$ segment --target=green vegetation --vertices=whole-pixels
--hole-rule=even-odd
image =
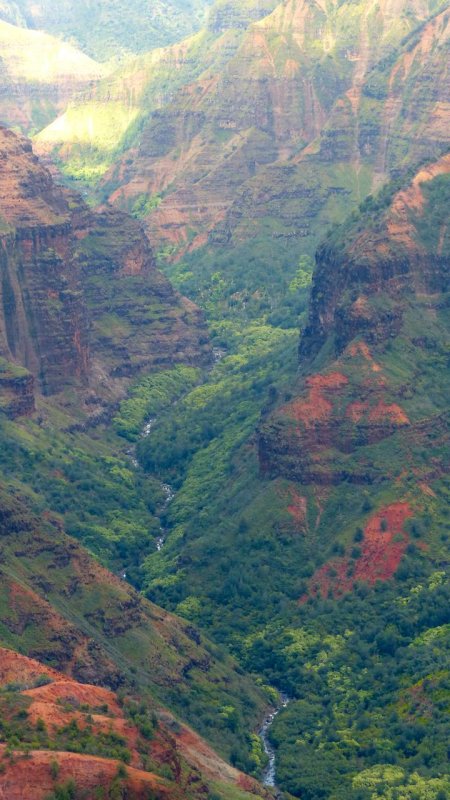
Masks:
[[[421,187],[427,202],[427,214],[418,215],[415,221],[421,243],[432,253],[450,252],[450,237],[447,229],[448,211],[450,200],[450,176],[446,174],[435,177],[433,180],[422,183]]]
[[[382,232],[393,195],[409,178],[408,165],[424,156],[419,145],[405,158],[399,122],[384,170],[395,164],[397,177],[375,197],[368,195],[374,172],[370,147],[353,164],[355,139],[346,97],[316,147],[303,162],[260,168],[237,197],[232,217],[214,230],[209,245],[173,264],[162,263],[174,246],[162,244],[160,263],[177,288],[200,303],[207,316],[217,360],[209,372],[181,366],[144,377],[133,386],[110,425],[81,431],[69,413],[41,403],[40,420],[0,421],[0,469],[10,489],[26,494],[31,506],[43,515],[49,511],[105,564],[122,573],[151,600],[182,617],[163,656],[140,629],[116,635],[125,601],[117,587],[111,593],[77,588],[69,603],[65,593],[71,570],[52,563],[49,598],[73,620],[79,620],[135,682],[150,683],[142,669],[161,670],[150,690],[188,719],[240,768],[257,775],[265,763],[260,741],[250,729],[261,710],[261,694],[243,698],[223,647],[230,648],[244,671],[288,693],[292,702],[276,719],[270,736],[277,751],[278,781],[287,797],[317,800],[443,800],[450,791],[446,771],[450,701],[448,544],[450,533],[448,463],[448,303],[432,299],[442,288],[432,270],[448,252],[448,175],[424,183],[425,208],[410,217],[412,235],[428,252],[427,264],[402,286],[406,245],[395,241],[383,250],[387,263],[340,270],[348,241],[364,231]],[[139,132],[155,158],[176,156],[186,144],[162,112],[153,114],[157,78],[166,92],[198,77],[190,62],[213,46],[209,33],[191,39],[176,87],[159,63],[151,61],[151,79],[135,105],[120,99],[109,118],[106,102],[74,111],[70,138],[79,124],[81,133],[66,170],[84,180],[92,179],[124,153]],[[298,326],[304,324],[313,268],[312,256],[320,234],[364,198],[359,210],[329,234],[323,249],[330,256],[322,286],[314,278],[315,304],[332,288],[339,298],[320,318],[320,325],[336,322],[314,362],[301,361],[300,390],[306,396],[308,373],[341,370],[347,383],[341,393],[312,393],[306,422],[299,408],[285,408],[296,396]],[[326,109],[349,84],[353,51],[358,47],[363,5],[342,3],[304,44],[318,99]],[[99,339],[117,345],[133,338],[136,288],[124,276],[120,296],[105,276],[86,276]],[[397,53],[391,49],[413,23],[406,14],[385,33],[382,58],[363,91],[357,140],[373,142]],[[396,531],[377,580],[366,548],[375,512],[380,512],[379,541],[391,536],[386,506],[409,502],[411,518]],[[13,608],[1,623],[2,642],[46,648],[45,634],[32,622],[19,638]],[[280,76],[296,46],[288,30],[282,40],[273,30],[267,37],[273,73]],[[22,568],[40,586],[49,571],[45,550],[20,557]],[[162,197],[143,192],[122,202],[139,219],[153,214]],[[58,732],[65,747],[93,748],[90,731],[72,727]],[[94,233],[79,243],[88,266],[92,253],[108,249],[107,239]],[[148,742],[155,734],[154,720],[135,708],[129,712]],[[268,133],[252,130],[246,140],[251,157],[267,149]],[[210,143],[225,153],[234,135],[209,126]],[[378,40],[378,16],[369,12],[363,22],[369,46]],[[120,740],[101,739],[94,744],[129,760]],[[156,301],[137,322],[151,318],[164,325],[164,311]],[[119,188],[123,163],[109,174],[105,194]],[[217,796],[240,800],[241,790],[216,785]],[[311,462],[318,480],[292,478]],[[171,504],[165,503],[161,482],[168,482],[177,492]],[[136,62],[115,74],[117,83],[135,73]],[[214,639],[197,658],[203,631]],[[17,570],[14,539],[7,554]],[[346,58],[337,59],[341,40],[346,42]],[[239,9],[231,9],[234,26],[239,27]],[[165,547],[155,549],[163,525]],[[276,470],[266,453],[269,438]],[[179,675],[177,660],[189,653]],[[350,354],[349,341],[364,355]],[[98,132],[89,132],[90,112]],[[151,419],[149,436],[139,435]],[[170,105],[175,118],[183,106]],[[148,100],[148,119],[140,114]],[[231,53],[239,37],[232,34]]]
[[[447,658],[448,638],[437,638],[439,643],[432,651],[416,639],[418,631],[432,631],[447,615],[450,586],[441,574],[440,580],[429,574],[399,597],[396,584],[379,584],[373,594],[362,588],[341,600],[320,600],[300,609],[295,629],[277,630],[273,625],[257,637],[249,638],[244,665],[253,669],[272,656],[271,679],[285,687],[295,699],[273,725],[272,738],[277,748],[280,783],[292,794],[312,800],[323,797],[344,798],[371,798],[369,775],[386,770],[386,784],[380,779],[380,797],[392,797],[384,793],[391,784],[387,777],[390,769],[402,779],[393,782],[399,793],[391,796],[404,797],[399,788],[403,783],[422,784],[431,794],[417,795],[435,797],[432,789],[449,789],[445,776],[447,755],[447,723],[445,717],[450,707],[450,675]]]
[[[161,204],[161,198],[158,194],[150,196],[143,194],[138,197],[133,204],[132,209],[132,214],[139,219],[145,218],[147,216]]]
[[[143,378],[137,385],[131,388],[129,398],[122,402],[119,412],[113,420],[113,427],[119,435],[131,441],[135,441],[139,438],[146,420],[154,417],[173,403],[182,395],[186,393],[200,381],[200,369],[179,365],[173,369],[160,372]]]
[[[63,519],[67,532],[79,539],[115,572],[125,569],[131,580],[139,583],[139,566],[143,553],[153,550],[160,526],[154,511],[163,499],[159,483],[135,472],[129,458],[124,454],[122,441],[110,434],[105,437],[102,430],[69,433],[65,428],[75,421],[56,415],[49,405],[50,420],[48,426],[41,426],[32,420],[15,423],[0,418],[0,438],[1,442],[0,469],[12,488],[18,488],[31,498],[37,510],[43,513],[49,508]]]
[[[24,24],[24,17],[33,25],[72,42],[76,41],[83,51],[100,60],[118,59],[125,54],[143,52],[182,39],[200,27],[209,0],[170,0],[166,3],[156,0],[152,5],[152,14],[148,14],[148,6],[144,0],[134,0],[125,6],[117,0],[102,0],[94,6],[87,0],[55,6],[52,0],[43,0],[37,9],[30,0],[17,0],[13,3],[5,2],[0,10],[2,18]]]
[[[286,331],[262,325],[250,325],[241,332],[232,325],[218,324],[216,331],[222,345],[233,340],[233,353],[224,357],[213,369],[204,383],[188,392],[173,408],[169,407],[156,423],[150,436],[140,441],[137,448],[140,461],[148,470],[176,479],[178,484],[192,465],[189,482],[193,495],[187,503],[197,509],[205,490],[205,481],[219,489],[224,480],[229,461],[237,447],[243,443],[255,428],[262,406],[269,401],[273,402],[276,392],[273,381],[289,373],[289,367],[293,370],[297,332],[293,330]]]

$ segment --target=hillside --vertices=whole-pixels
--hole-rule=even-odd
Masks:
[[[94,5],[87,0],[75,3],[67,0],[56,5],[50,0],[41,0],[37,3],[29,0],[3,0],[0,6],[0,19],[31,29],[43,30],[67,41],[75,42],[81,50],[97,60],[104,61],[131,53],[140,53],[178,40],[195,31],[201,24],[209,0],[131,0],[125,5],[117,0],[102,0]]]
[[[108,72],[107,68],[87,56],[71,44],[63,42],[47,33],[20,27],[2,19],[0,5],[0,40],[1,58],[0,81],[0,123],[10,127],[16,127],[26,133],[33,134],[46,126],[64,111],[71,99],[88,87],[92,88],[95,83]]]
[[[207,27],[180,50],[166,50],[154,61],[138,61],[102,84],[102,92],[75,104],[56,123],[40,133],[36,141],[40,152],[52,154],[67,175],[84,179],[104,177],[102,196],[143,218],[157,250],[183,263],[170,274],[192,294],[208,290],[213,272],[220,271],[230,297],[239,292],[260,290],[266,274],[276,268],[281,286],[276,288],[277,301],[294,275],[294,260],[300,254],[312,255],[323,231],[331,224],[343,220],[348,211],[408,163],[416,163],[422,154],[440,154],[447,139],[448,4],[415,5],[408,3],[341,3],[324,11],[320,3],[298,1],[285,4],[268,3],[239,5],[240,19],[234,2],[213,6]],[[257,261],[244,282],[233,265],[256,255]],[[115,120],[116,142],[105,122],[108,107]],[[94,119],[94,127],[88,130],[86,120]]]
[[[242,731],[232,734],[219,710],[229,703],[235,689],[240,714],[258,715],[264,701],[262,694],[237,673],[230,659],[204,640],[197,630],[141,599],[128,585],[99,566],[75,541],[67,538],[52,517],[41,523],[18,497],[1,490],[2,615],[0,641],[7,649],[0,649],[0,702],[2,707],[0,788],[10,797],[45,798],[56,785],[73,779],[78,788],[92,792],[97,783],[129,785],[131,797],[144,798],[149,785],[159,798],[205,797],[213,785],[218,797],[228,797],[226,784],[236,785],[236,798],[247,798],[246,790],[259,797],[266,796],[258,784],[224,763],[200,737],[177,721],[167,706],[205,729],[226,755],[228,746],[238,745]],[[218,710],[212,719],[211,707]]]
[[[184,478],[168,517],[172,529],[163,551],[147,558],[148,596],[210,630],[219,641],[230,641],[245,667],[258,671],[295,699],[274,725],[279,784],[296,798],[367,798],[376,790],[385,798],[415,790],[418,797],[445,797],[445,717],[448,706],[448,475],[448,300],[449,250],[447,199],[450,159],[446,156],[419,171],[401,191],[391,187],[363,205],[361,213],[329,235],[318,251],[308,323],[301,339],[298,384],[278,381],[278,392],[268,393],[257,442],[235,440],[229,450],[221,433],[202,447],[191,443],[193,454],[172,459],[172,465]],[[192,394],[142,448],[142,459],[150,468],[167,466],[160,439],[209,416],[214,408],[210,389],[203,404]],[[211,459],[222,464],[211,477],[202,471]],[[219,496],[213,479],[216,474],[224,476]]]

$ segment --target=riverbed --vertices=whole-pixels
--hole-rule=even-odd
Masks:
[[[290,703],[290,698],[284,694],[280,694],[280,700],[279,704],[265,719],[260,729],[259,734],[262,740],[264,750],[269,760],[262,776],[262,781],[265,786],[276,788],[276,752],[269,738],[269,733],[275,719],[278,715]]]

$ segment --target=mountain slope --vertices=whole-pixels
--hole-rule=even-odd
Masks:
[[[239,187],[235,187],[235,197],[221,222],[208,232],[207,245],[182,258],[180,265],[169,268],[169,273],[186,292],[198,298],[212,290],[212,275],[218,273],[225,284],[224,297],[230,307],[230,297],[252,298],[256,291],[273,307],[281,306],[273,318],[281,321],[289,313],[286,302],[287,290],[298,269],[299,256],[312,256],[325,230],[341,220],[369,194],[377,191],[388,179],[394,179],[432,154],[437,158],[447,148],[448,110],[448,70],[449,12],[448,7],[427,23],[421,23],[398,49],[394,47],[390,26],[385,29],[391,35],[379,65],[370,60],[362,70],[362,50],[355,52],[352,86],[337,99],[318,137],[288,160],[262,166]],[[179,230],[178,240],[184,249],[183,218],[175,218],[172,229],[163,220],[164,202],[170,203],[169,195],[149,217],[148,227],[156,241]],[[258,301],[250,300],[244,308],[247,315],[252,309],[258,315]],[[252,269],[240,270],[241,263],[250,263]]]
[[[65,0],[56,6],[49,0],[42,0],[37,3],[26,0],[4,0],[0,6],[0,18],[30,28],[44,30],[54,35],[76,43],[85,53],[102,61],[128,53],[138,53],[179,40],[200,27],[209,0],[159,0],[150,3],[146,0],[132,0],[125,6],[116,0],[102,0],[94,5],[86,0],[76,3],[71,0]]]
[[[209,15],[208,24],[196,35],[175,45],[148,53],[121,66],[93,92],[88,92],[71,104],[65,113],[36,137],[36,146],[41,154],[51,154],[68,176],[90,181],[102,176],[112,164],[117,162],[124,150],[134,149],[139,146],[141,131],[146,120],[154,114],[157,122],[160,116],[160,109],[171,103],[179,88],[199,82],[199,93],[204,94],[236,52],[250,22],[263,16],[274,7],[276,0],[266,0],[262,3],[247,0],[244,4],[218,2]],[[131,205],[137,200],[141,203],[140,215],[145,216],[145,202],[150,200],[145,182]],[[116,181],[114,177],[125,169],[124,165],[113,170],[108,180],[116,186],[124,182],[123,177]]]
[[[402,189],[392,186],[365,203],[361,213],[330,234],[318,251],[308,323],[301,340],[298,384],[282,385],[269,396],[259,430],[259,467],[252,439],[227,453],[220,437],[199,448],[183,468],[185,477],[168,517],[174,528],[162,553],[147,558],[147,595],[212,631],[219,640],[230,640],[243,663],[286,691],[294,700],[274,724],[273,741],[277,748],[278,778],[282,789],[307,800],[372,797],[371,792],[394,798],[396,785],[407,797],[414,784],[419,797],[443,797],[448,790],[445,776],[448,694],[448,469],[448,408],[449,286],[448,191],[450,160],[448,155],[418,171]],[[196,481],[208,452],[225,461],[223,489],[196,492]],[[173,417],[165,428],[176,431]],[[168,573],[173,575],[170,587],[164,582]],[[196,408],[194,396],[186,406]]]
[[[40,523],[19,498],[1,489],[2,591],[2,617],[0,636],[3,645],[27,654],[27,659],[2,650],[0,654],[1,698],[7,718],[11,716],[16,725],[3,723],[1,738],[9,744],[9,749],[35,751],[26,769],[28,776],[24,797],[32,797],[30,782],[45,762],[49,769],[52,749],[84,753],[124,761],[142,770],[149,759],[159,772],[167,761],[172,764],[165,797],[204,796],[207,790],[192,777],[192,769],[203,772],[202,779],[230,782],[259,795],[259,786],[225,764],[196,735],[179,725],[161,705],[166,705],[194,721],[197,728],[204,728],[225,754],[240,741],[229,729],[219,710],[234,697],[233,683],[240,708],[238,712],[257,716],[264,696],[235,672],[235,666],[194,629],[141,599],[127,584],[104,570],[50,520]],[[61,778],[76,777],[86,789],[87,781],[96,778],[94,761],[77,759],[56,751],[54,758],[61,766]],[[6,751],[0,783],[2,787],[20,786],[11,758],[9,770]],[[130,779],[157,786],[165,780],[130,772]],[[106,765],[105,778],[112,780],[119,775],[117,760]],[[121,688],[122,700],[115,696],[101,687]],[[212,720],[210,713],[211,703],[218,713]],[[48,791],[48,777],[39,786]],[[54,672],[53,668],[66,671],[64,676]],[[39,658],[39,662],[29,662],[29,657]],[[182,762],[190,764],[187,774]],[[20,715],[21,707],[29,709]]]
[[[245,17],[237,21],[235,3],[213,6],[207,28],[191,41],[130,65],[102,83],[101,92],[73,105],[62,118],[37,136],[38,151],[55,159],[68,176],[84,179],[103,177],[103,192],[113,203],[142,218],[163,263],[165,258],[178,263],[167,268],[171,279],[189,295],[202,301],[217,290],[214,275],[223,283],[223,310],[258,315],[262,306],[270,308],[273,320],[281,321],[291,313],[286,297],[297,271],[299,255],[311,257],[324,231],[386,182],[433,153],[437,158],[446,146],[448,121],[448,50],[449,14],[447,2],[422,5],[374,3],[340,4],[325,11],[316,2],[297,2],[260,7],[258,20],[252,2],[245,5]],[[115,125],[105,125],[105,114],[110,113]],[[242,271],[241,263],[252,264]]]
[[[1,58],[0,81],[0,121],[5,125],[19,128],[23,131],[31,134],[46,126],[64,110],[71,99],[86,87],[90,87],[108,72],[107,68],[97,63],[72,45],[64,43],[42,31],[34,31],[14,25],[0,19],[0,38]]]
[[[0,177],[0,208],[3,244],[0,337],[0,352],[3,358],[29,370],[35,376],[37,388],[44,394],[53,394],[70,388],[91,389],[89,400],[90,412],[123,392],[128,381],[140,370],[156,365],[161,368],[180,362],[207,363],[209,356],[207,338],[200,315],[194,305],[176,295],[167,280],[156,269],[149,244],[138,223],[109,209],[94,213],[76,196],[54,185],[49,174],[37,161],[28,142],[3,128],[0,132],[0,145],[5,166]]]

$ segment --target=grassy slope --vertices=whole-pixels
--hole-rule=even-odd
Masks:
[[[8,486],[8,493],[2,488],[1,502],[2,550],[2,618],[0,636],[2,645],[40,659],[43,663],[65,670],[84,682],[95,682],[103,685],[133,687],[144,697],[167,706],[189,721],[228,758],[232,755],[235,762],[254,771],[256,764],[250,753],[252,746],[249,731],[261,713],[264,702],[264,693],[241,675],[225,653],[205,640],[196,630],[154,606],[141,601],[125,582],[115,578],[92,559],[72,540],[66,538],[54,517],[48,512],[43,513],[41,523]],[[233,725],[229,724],[230,708],[233,712]]]
[[[71,44],[65,43],[43,31],[31,30],[0,20],[0,43],[3,67],[1,81],[3,91],[0,107],[2,123],[32,134],[49,124],[60,114],[71,96],[104,76],[108,70]]]

